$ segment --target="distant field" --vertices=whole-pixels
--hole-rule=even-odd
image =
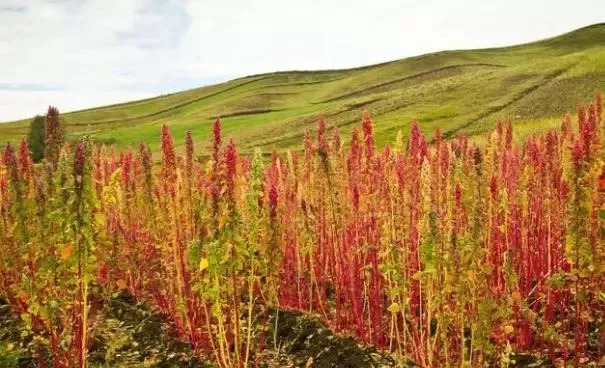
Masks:
[[[234,137],[243,153],[260,146],[264,151],[300,148],[301,137],[306,129],[312,128],[320,115],[325,115],[329,127],[338,125],[346,138],[351,126],[359,121],[363,110],[370,110],[375,122],[375,132],[378,145],[393,140],[400,129],[407,135],[411,119],[419,119],[422,132],[431,132],[438,126],[447,137],[462,133],[474,137],[493,128],[499,118],[513,118],[517,140],[533,132],[559,125],[562,114],[576,109],[578,101],[589,101],[595,89],[605,89],[605,23],[580,29],[554,38],[517,46],[489,49],[439,52],[361,68],[343,70],[282,72],[245,77],[220,84],[149,99],[73,112],[61,116],[71,138],[90,133],[96,141],[115,144],[119,149],[135,145],[146,140],[157,153],[161,125],[167,122],[176,138],[177,149],[183,149],[185,130],[191,129],[197,141],[210,138],[212,120],[221,116],[225,135]],[[16,141],[26,135],[28,120],[0,124],[0,142]]]

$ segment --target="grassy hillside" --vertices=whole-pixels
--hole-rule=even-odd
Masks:
[[[185,130],[191,129],[197,141],[210,137],[212,120],[221,116],[225,134],[233,136],[243,152],[258,146],[265,151],[299,148],[304,130],[313,127],[318,116],[325,115],[329,126],[339,126],[346,137],[354,123],[359,122],[362,110],[370,110],[376,124],[375,133],[379,144],[393,140],[400,128],[407,133],[411,119],[418,118],[423,131],[428,132],[439,126],[448,137],[460,132],[477,137],[494,126],[499,118],[511,117],[515,123],[517,138],[559,124],[562,114],[576,109],[578,102],[591,100],[594,89],[605,89],[605,23],[583,28],[554,38],[512,47],[475,50],[444,51],[361,68],[343,70],[282,72],[245,77],[220,84],[149,99],[79,111],[61,115],[70,137],[89,133],[98,141],[113,143],[122,148],[146,141],[157,151],[161,124],[169,123],[179,148],[183,146]],[[16,141],[26,133],[29,120],[0,124],[0,142]]]

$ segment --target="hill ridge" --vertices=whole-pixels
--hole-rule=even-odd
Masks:
[[[62,119],[71,140],[86,133],[100,143],[115,143],[119,149],[135,146],[141,141],[148,141],[156,153],[159,147],[159,124],[167,123],[173,131],[177,147],[182,148],[185,130],[191,129],[197,141],[209,138],[211,121],[222,116],[225,133],[234,137],[244,149],[283,150],[300,148],[299,136],[312,127],[320,114],[328,117],[328,126],[341,126],[346,141],[351,123],[359,120],[362,108],[371,112],[374,118],[377,143],[382,144],[393,140],[398,130],[407,128],[411,119],[419,119],[423,132],[428,132],[439,126],[443,132],[463,133],[479,141],[483,132],[490,130],[499,118],[510,116],[517,126],[518,137],[559,124],[559,117],[566,112],[573,111],[580,102],[590,100],[595,89],[605,89],[605,23],[597,23],[553,37],[518,45],[468,50],[446,50],[355,68],[312,71],[281,71],[251,75],[221,83],[139,100],[83,109],[63,114]],[[0,142],[15,142],[26,135],[29,119],[0,124]]]

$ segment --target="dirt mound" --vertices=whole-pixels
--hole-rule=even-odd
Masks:
[[[166,317],[155,312],[146,305],[137,302],[133,296],[127,293],[122,293],[107,302],[103,309],[103,313],[97,317],[96,325],[91,334],[91,344],[89,350],[89,361],[94,364],[126,367],[140,365],[162,368],[212,367],[212,365],[202,361],[195,357],[191,348],[190,344],[176,338],[176,332],[173,326]]]
[[[263,360],[268,367],[305,367],[328,368],[336,367],[347,368],[396,367],[396,362],[390,355],[378,351],[374,348],[360,344],[353,337],[337,335],[317,318],[299,312],[287,311],[280,311],[278,314],[274,313],[271,319],[268,340],[268,344],[271,349],[263,353]],[[277,331],[274,330],[277,315]],[[410,362],[409,367],[415,366]],[[273,340],[275,335],[277,341]]]
[[[93,321],[94,326],[90,336],[89,359],[91,366],[131,367],[140,366],[163,368],[176,368],[213,367],[210,363],[201,360],[195,356],[189,344],[177,338],[175,329],[166,317],[155,312],[145,304],[138,303],[133,296],[127,293],[121,293],[104,304]],[[317,318],[298,312],[273,310],[269,322],[266,347],[257,360],[261,367],[315,367],[319,368],[338,367],[346,368],[397,367],[395,360],[389,355],[358,343],[353,337],[337,335]],[[15,368],[26,368],[35,367],[37,363],[28,352],[28,343],[20,335],[20,321],[19,316],[12,314],[8,305],[0,299],[0,348],[11,345],[11,353],[0,350],[0,367]],[[277,331],[273,330],[277,316]]]

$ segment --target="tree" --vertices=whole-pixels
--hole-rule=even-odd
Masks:
[[[32,158],[34,162],[38,162],[44,157],[45,141],[45,120],[43,116],[37,115],[30,123],[29,131],[27,140],[29,149],[31,152]]]

